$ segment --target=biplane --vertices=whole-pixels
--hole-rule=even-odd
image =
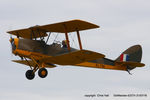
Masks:
[[[38,72],[39,77],[44,78],[48,75],[48,72],[46,68],[53,68],[59,65],[62,66],[68,65],[75,66],[86,67],[95,68],[99,68],[116,70],[127,71],[131,75],[130,70],[131,70],[137,67],[142,67],[146,65],[142,63],[141,64],[142,53],[142,49],[140,45],[135,45],[129,48],[120,55],[117,59],[113,60],[106,58],[104,54],[99,53],[92,51],[83,49],[82,47],[82,43],[81,41],[79,32],[85,30],[97,28],[99,28],[99,26],[86,21],[78,20],[71,20],[69,21],[61,22],[57,23],[39,26],[39,25],[23,29],[15,30],[6,32],[17,37],[15,38],[10,37],[10,41],[12,48],[12,53],[17,56],[18,56],[22,59],[18,60],[11,60],[14,62],[26,65],[30,67],[30,69],[26,71],[25,75],[27,79],[32,80],[35,76],[35,72],[39,71]],[[65,35],[65,39],[66,40],[61,43],[55,43],[47,44],[48,39],[50,38],[50,34],[52,33],[56,33],[60,34],[64,34]],[[76,49],[70,46],[70,42],[69,39],[68,34],[72,34],[73,32],[77,34],[77,38],[79,45],[79,49]],[[46,40],[43,38],[47,37],[47,39]]]

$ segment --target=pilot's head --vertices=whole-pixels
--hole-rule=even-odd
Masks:
[[[63,48],[67,48],[67,41],[65,40],[62,41]]]

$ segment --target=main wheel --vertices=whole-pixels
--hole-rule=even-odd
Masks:
[[[48,75],[48,71],[44,68],[40,68],[42,69],[39,69],[38,73],[39,77],[44,78]]]
[[[26,74],[26,78],[30,80],[32,80],[35,76],[34,72],[32,71],[34,70],[27,70],[25,76]]]

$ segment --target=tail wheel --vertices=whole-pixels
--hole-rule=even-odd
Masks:
[[[27,70],[26,74],[25,74],[27,79],[32,80],[35,76],[34,72],[32,71],[34,70]]]
[[[44,78],[48,75],[48,71],[44,68],[40,68],[42,69],[39,69],[38,73],[39,77]]]

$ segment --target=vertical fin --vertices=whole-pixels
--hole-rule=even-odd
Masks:
[[[141,62],[142,54],[142,47],[139,45],[135,45],[131,47],[124,51],[115,61],[130,61],[137,62]],[[131,70],[135,68],[136,67],[131,66],[127,66],[129,67],[127,69]],[[129,72],[129,71],[128,70],[128,72]]]

